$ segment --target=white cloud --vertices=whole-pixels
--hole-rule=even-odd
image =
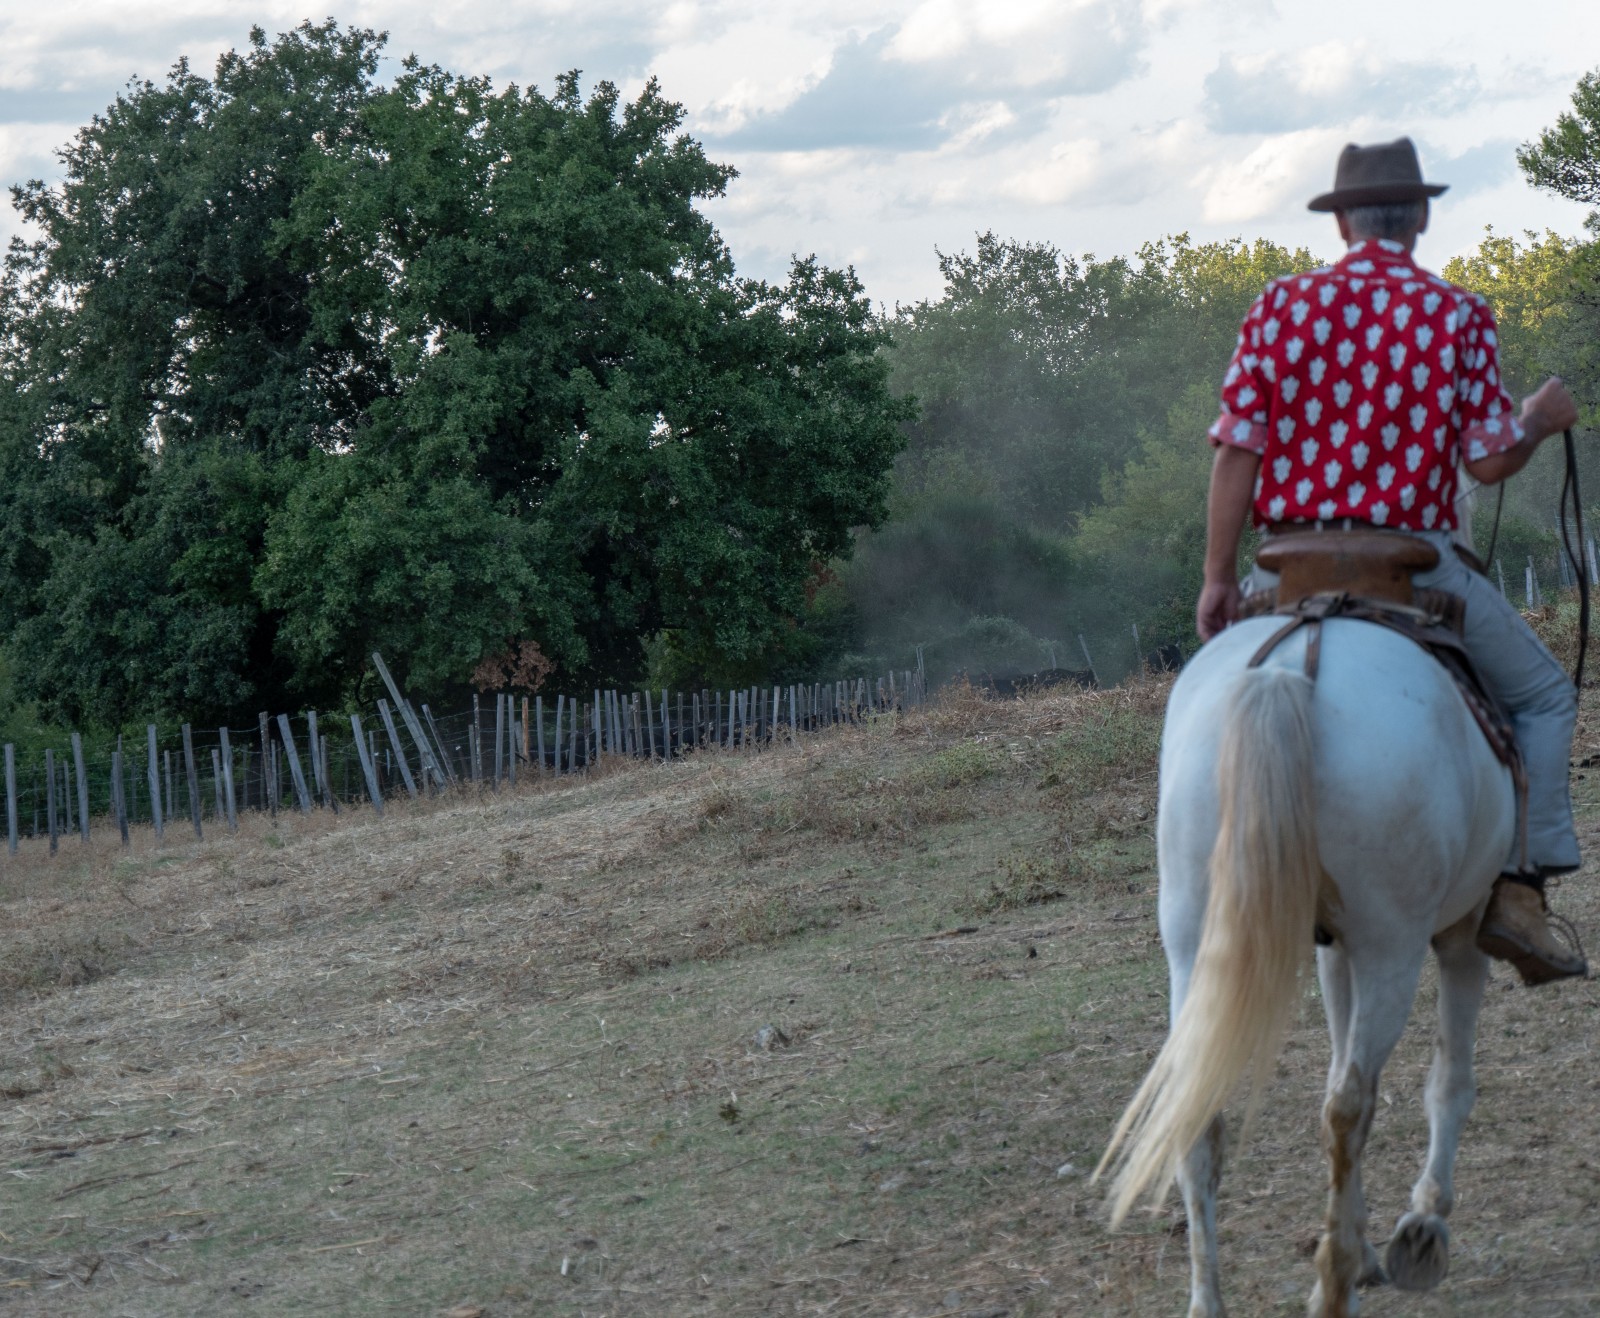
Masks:
[[[649,64],[670,96],[685,103],[703,131],[719,133],[733,132],[755,117],[783,109],[826,74],[834,47],[824,36],[811,30],[777,27],[770,22],[748,21],[726,27],[708,36],[667,46]]]
[[[1087,135],[1059,141],[1042,160],[1031,158],[1002,182],[1003,195],[1028,204],[1044,206],[1125,206],[1140,203],[1158,192],[1169,192],[1189,174],[1196,144],[1194,131],[1187,123],[1168,125],[1157,131],[1118,137]]]
[[[953,125],[969,125],[975,117],[964,108],[975,104],[988,108],[991,125],[1001,122],[993,107],[1005,106],[1005,127],[1040,127],[1054,98],[1091,95],[1117,85],[1136,71],[1144,39],[1143,25],[1131,0],[1079,0],[1066,4],[979,5],[948,0],[925,0],[900,23],[847,37],[834,50],[826,71],[777,112],[759,116],[728,136],[728,144],[759,150],[793,150],[846,145],[879,151],[928,151],[949,141]]]
[[[1021,88],[1049,87],[1059,92],[1081,88],[1099,90],[1127,72],[1129,55],[1143,44],[1143,22],[1137,5],[1128,0],[1016,0],[1006,4],[974,3],[969,0],[923,0],[898,27],[884,52],[889,59],[922,65],[938,65],[962,80],[988,80]]]
[[[1303,209],[1305,202],[1331,185],[1333,167],[1346,135],[1340,130],[1312,129],[1270,137],[1237,162],[1220,164],[1202,171],[1201,217],[1210,224],[1235,225],[1258,221],[1294,208]]]
[[[687,0],[342,0],[341,21],[391,31],[382,77],[408,52],[455,71],[545,87],[572,66],[635,91],[652,72],[688,112],[687,129],[741,173],[727,196],[707,205],[743,270],[781,277],[790,252],[814,252],[832,264],[856,260],[873,297],[892,303],[937,291],[933,246],[956,251],[984,229],[1080,251],[1131,252],[1144,240],[1185,229],[1202,239],[1240,234],[1334,249],[1330,222],[1303,211],[1306,199],[1329,186],[1340,145],[1413,134],[1428,174],[1454,186],[1437,208],[1427,247],[1436,264],[1478,240],[1484,225],[1577,230],[1585,209],[1530,192],[1510,164],[1510,148],[1554,121],[1600,44],[1600,7],[1587,0],[1523,0],[1516,25],[1488,0],[1458,0],[1446,24],[1435,6],[1402,6],[1391,0],[1343,0],[1338,11],[1257,0]],[[17,0],[0,8],[0,183],[57,172],[52,154],[134,74],[159,80],[180,54],[209,75],[219,50],[244,44],[251,21],[276,34],[321,11],[281,0],[74,0],[28,7]]]
[[[1482,95],[1476,68],[1441,60],[1413,61],[1384,56],[1366,43],[1335,40],[1300,48],[1238,55],[1224,54],[1205,81],[1205,111],[1210,125],[1222,133],[1278,132],[1339,124],[1358,119],[1400,120],[1415,114],[1450,114]]]

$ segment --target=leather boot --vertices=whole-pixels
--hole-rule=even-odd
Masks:
[[[1588,967],[1582,955],[1568,948],[1550,929],[1547,904],[1541,891],[1528,884],[1506,876],[1497,879],[1477,937],[1478,948],[1490,956],[1508,961],[1515,967],[1526,985],[1536,985],[1569,977],[1587,975]]]

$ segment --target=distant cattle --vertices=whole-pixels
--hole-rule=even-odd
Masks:
[[[1000,697],[1015,697],[1050,688],[1065,685],[1088,689],[1097,685],[1092,672],[1057,668],[1052,668],[1029,674],[1021,674],[1002,677],[986,674],[971,678],[973,685]]]
[[[1185,662],[1185,657],[1178,643],[1173,642],[1163,645],[1143,656],[1146,669],[1159,672],[1175,672],[1180,670]]]

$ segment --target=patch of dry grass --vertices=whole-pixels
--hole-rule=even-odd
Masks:
[[[54,861],[33,850],[0,875],[0,1303],[30,1314],[437,1313],[481,1307],[491,1314],[1145,1314],[1180,1311],[1187,1270],[1175,1206],[1113,1238],[1083,1174],[1165,1031],[1165,971],[1154,923],[1154,758],[1164,685],[1109,692],[1049,692],[1011,703],[959,690],[937,705],[755,754],[713,752],[671,765],[610,764],[592,779],[340,816],[249,821],[239,838],[118,847],[67,842]],[[1594,1069],[1581,1023],[1599,1002],[1590,983],[1530,996],[1497,975],[1484,1016],[1480,1106],[1464,1146],[1452,1276],[1438,1297],[1369,1296],[1377,1314],[1589,1313]],[[1256,1145],[1237,1154],[1225,1180],[1222,1231],[1229,1297],[1239,1313],[1301,1313],[1323,1177],[1314,1132],[1326,1043],[1312,1010],[1290,1040]],[[1431,1029],[1421,1012],[1389,1071],[1368,1176],[1378,1230],[1399,1208],[1424,1146],[1419,1094]],[[1597,905],[1583,877],[1556,900],[1587,925]],[[1582,770],[1575,785],[1591,849],[1600,806]]]

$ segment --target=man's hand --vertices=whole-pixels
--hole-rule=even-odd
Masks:
[[[1238,585],[1232,578],[1208,583],[1204,585],[1197,604],[1196,629],[1202,642],[1207,642],[1239,618],[1242,595]]]
[[[1235,578],[1238,547],[1243,526],[1251,505],[1261,457],[1252,451],[1224,444],[1216,448],[1208,496],[1207,517],[1207,541],[1204,570],[1204,585],[1197,604],[1196,627],[1202,642],[1208,641],[1239,617],[1241,594]]]
[[[1574,426],[1578,419],[1578,408],[1571,394],[1559,377],[1550,377],[1538,390],[1524,398],[1518,420],[1524,431],[1524,439],[1512,447],[1478,460],[1464,463],[1467,470],[1480,484],[1494,484],[1504,480],[1522,469],[1544,439]]]
[[[1561,379],[1553,376],[1523,400],[1520,419],[1529,440],[1538,441],[1576,425],[1579,413],[1575,400]]]

